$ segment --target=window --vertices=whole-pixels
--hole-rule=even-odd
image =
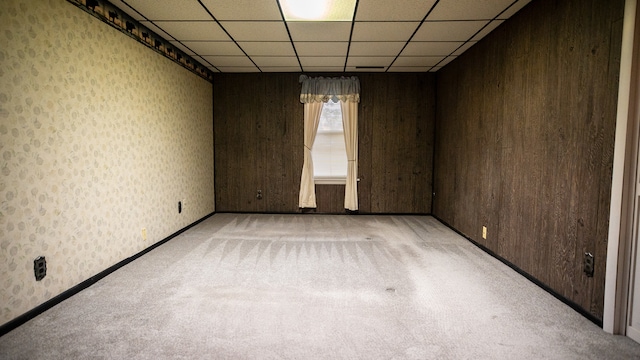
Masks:
[[[316,136],[312,150],[312,154],[314,169],[314,182],[317,184],[345,184],[347,173],[347,158],[345,145],[341,106],[339,102],[328,101],[323,106]]]

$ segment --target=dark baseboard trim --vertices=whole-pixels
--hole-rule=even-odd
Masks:
[[[560,294],[551,288],[506,259],[500,256],[488,248],[465,235],[446,222],[435,215],[430,215],[432,216],[446,226],[460,235],[485,252],[511,268],[562,302],[601,328],[603,327],[603,321],[584,309],[576,303]]]
[[[217,213],[213,212],[176,232],[136,254],[119,262],[112,266],[69,289],[43,303],[23,314],[0,326],[0,338],[20,326],[56,305],[86,289],[105,277],[122,267],[139,258],[145,254],[158,247],[198,224]]]
[[[221,214],[225,213],[230,214],[255,214],[278,215],[307,215],[305,214],[314,215],[343,215],[366,216],[433,216],[431,213],[376,213],[353,211],[345,211],[336,213],[324,212],[315,212],[315,209],[309,209],[306,208],[297,210],[296,212],[270,212],[248,211],[218,211],[215,213]]]

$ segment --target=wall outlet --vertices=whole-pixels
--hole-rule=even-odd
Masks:
[[[590,253],[586,252],[584,256],[583,266],[583,270],[585,274],[589,277],[593,277],[594,273],[594,256]]]
[[[482,229],[482,237],[483,239],[487,239],[487,230],[486,226],[483,226]]]
[[[46,260],[44,256],[40,256],[34,260],[34,273],[36,281],[41,281],[46,275],[47,268],[46,265]]]
[[[147,239],[147,232],[146,228],[142,228],[141,231],[142,238],[145,242]]]

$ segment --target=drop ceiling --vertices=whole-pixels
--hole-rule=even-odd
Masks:
[[[352,21],[324,22],[285,21],[278,0],[109,0],[116,6],[214,72],[358,72],[435,72],[464,52],[531,1],[529,0],[357,0]]]

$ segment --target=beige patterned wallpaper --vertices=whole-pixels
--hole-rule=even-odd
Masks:
[[[211,83],[150,50],[64,0],[1,0],[0,5],[0,154],[0,326],[12,319],[214,211],[213,156],[213,108]],[[41,282],[34,279],[33,260],[41,255],[47,258],[47,275]],[[183,201],[183,211],[178,215],[178,201]],[[147,240],[143,239],[141,228],[146,228]]]

